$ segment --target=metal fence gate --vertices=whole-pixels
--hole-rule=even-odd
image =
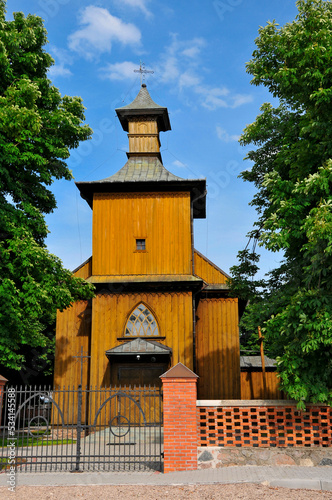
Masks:
[[[51,389],[31,387],[6,388],[2,398],[2,410],[0,424],[0,464],[2,470],[14,466],[18,472],[56,471],[146,471],[150,470],[161,471],[163,463],[162,395],[160,387],[121,387],[93,389],[82,389],[80,385],[77,389]]]

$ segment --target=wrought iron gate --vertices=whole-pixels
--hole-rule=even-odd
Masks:
[[[162,395],[160,387],[121,387],[94,389],[83,389],[80,385],[77,389],[67,389],[7,388],[2,401],[2,414],[0,444],[0,464],[3,469],[13,466],[20,472],[57,471],[111,471],[154,470],[161,471],[163,461]]]

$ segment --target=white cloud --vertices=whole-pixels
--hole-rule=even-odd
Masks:
[[[195,72],[198,65],[199,64],[198,57],[202,49],[206,44],[205,40],[202,38],[194,38],[190,40],[180,41],[176,34],[171,34],[172,40],[165,52],[160,58],[161,62],[157,65],[156,72],[161,80],[165,82],[171,82],[178,81],[181,89],[187,86],[199,85],[200,77]]]
[[[204,82],[201,60],[199,56],[206,43],[203,38],[195,38],[188,40],[180,40],[176,34],[171,34],[171,42],[167,47],[164,53],[159,56],[157,64],[149,64],[154,71],[153,82],[155,84],[161,83],[166,84],[172,87],[172,92],[177,92],[181,93],[182,101],[191,106],[199,104],[209,110],[213,111],[219,108],[235,108],[252,101],[252,96],[248,94],[237,94],[223,85],[211,87]],[[126,61],[113,64],[109,64],[101,70],[101,74],[106,78],[113,80],[119,80],[132,79],[134,74],[134,69],[138,68],[137,63]]]
[[[162,82],[175,84],[179,91],[183,93],[186,92],[187,99],[189,89],[199,96],[199,103],[203,106],[210,110],[215,110],[219,108],[235,108],[252,101],[252,96],[248,95],[235,94],[224,86],[216,87],[211,87],[205,84],[202,75],[202,67],[200,55],[207,42],[202,38],[195,38],[188,40],[180,40],[176,34],[171,34],[172,40],[165,52],[160,58],[161,62],[156,69],[156,76]]]
[[[235,94],[233,98],[233,103],[232,107],[235,108],[242,105],[242,104],[246,104],[252,102],[253,100],[253,96],[251,95],[245,94],[247,95]]]
[[[201,50],[206,44],[205,40],[202,38],[196,38],[189,42],[191,46],[188,47],[183,50],[182,51],[182,55],[183,55],[190,58],[194,58],[198,56]]]
[[[69,68],[65,68],[63,64],[56,64],[49,69],[48,74],[49,78],[51,79],[58,76],[63,77],[67,77],[72,76],[72,73],[70,69]]]
[[[151,11],[149,11],[146,5],[149,3],[149,0],[120,0],[120,2],[116,2],[121,4],[121,7],[124,4],[134,8],[136,8],[142,11],[147,17],[151,17],[152,15]]]
[[[53,78],[59,76],[64,77],[68,77],[72,75],[71,70],[65,66],[73,64],[72,56],[66,50],[60,49],[52,45],[48,48],[51,54],[55,61],[55,64],[49,69],[48,73],[50,78]]]
[[[193,87],[197,86],[200,82],[200,78],[193,73],[189,71],[186,71],[180,75],[179,78],[179,87],[181,91],[184,87]]]
[[[207,86],[200,86],[196,88],[196,92],[202,96],[202,105],[210,110],[214,110],[220,107],[229,107],[229,97],[230,91],[225,87],[215,87],[211,88]]]
[[[219,108],[236,108],[242,105],[247,103],[252,102],[253,98],[250,94],[233,94],[228,88],[224,87],[210,87],[202,85],[194,90],[202,96],[202,105],[210,110],[215,110]]]
[[[117,80],[132,79],[138,77],[133,71],[138,69],[138,65],[132,62],[128,61],[124,61],[124,62],[112,64],[109,64],[103,68],[102,68],[101,72],[104,78],[111,80]]]
[[[173,165],[177,167],[184,168],[186,167],[186,164],[185,164],[179,160],[174,160],[172,164]]]
[[[224,129],[219,126],[216,126],[216,130],[218,138],[222,141],[225,142],[229,142],[238,141],[240,136],[238,135],[231,135]]]
[[[139,44],[141,37],[141,32],[133,23],[124,23],[121,19],[111,15],[107,9],[102,8],[91,5],[85,8],[81,13],[79,23],[83,27],[69,36],[69,48],[79,53],[84,57],[91,60],[96,54],[104,52],[110,52],[113,40],[125,44]]]

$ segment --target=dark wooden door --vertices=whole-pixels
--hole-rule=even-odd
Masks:
[[[119,385],[139,385],[141,386],[148,385],[160,387],[161,385],[160,375],[161,375],[167,371],[167,364],[163,363],[156,363],[152,364],[142,364],[138,365],[134,364],[119,364],[117,371],[117,381]]]
[[[117,401],[117,410],[121,415],[125,415],[131,422],[142,425],[144,422],[142,411],[148,424],[159,422],[162,417],[161,412],[161,404],[159,394],[159,390],[161,386],[160,376],[167,371],[168,367],[167,363],[141,364],[120,364],[116,367],[117,381],[117,385],[123,387],[131,386],[132,392],[132,401],[127,398],[119,397]],[[152,390],[155,386],[155,391]]]

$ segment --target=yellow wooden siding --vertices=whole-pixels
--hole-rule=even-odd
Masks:
[[[54,393],[54,398],[64,413],[64,423],[77,422],[77,389],[78,385],[81,381],[81,365],[79,360],[73,357],[80,354],[82,348],[85,355],[89,353],[89,342],[91,323],[91,302],[87,301],[78,301],[62,312],[57,311],[56,334],[55,365],[54,370],[54,386],[56,390]],[[85,360],[83,367],[82,387],[88,386],[89,361]],[[52,422],[59,426],[61,423],[60,413],[53,408]],[[82,410],[82,417],[84,422],[87,418],[85,415],[86,410],[85,403],[83,403]],[[63,389],[70,389],[75,389],[76,392],[64,392]]]
[[[90,380],[93,387],[98,387],[110,384],[110,375],[109,362],[104,352],[124,342],[117,339],[124,336],[124,331],[128,316],[135,306],[141,302],[145,303],[154,315],[158,322],[160,336],[166,338],[161,343],[172,348],[172,365],[181,362],[193,370],[192,307],[192,297],[190,292],[174,292],[166,293],[98,294],[93,300],[93,312],[91,342],[91,367]],[[135,337],[127,337],[126,341],[133,340]]]
[[[92,257],[90,257],[90,259],[77,269],[74,273],[75,276],[80,278],[85,279],[89,278],[92,274]]]
[[[218,267],[214,265],[208,260],[203,256],[196,251],[194,253],[194,271],[195,275],[203,279],[206,283],[213,284],[226,284],[228,279],[226,275]]]
[[[167,193],[131,194],[121,193],[95,194],[93,205],[93,260],[92,267],[93,275],[111,275],[188,274],[192,273],[191,233],[190,222],[190,193]],[[146,251],[136,251],[136,239],[146,239]]]
[[[54,375],[54,385],[62,387],[74,384],[75,388],[80,382],[80,364],[73,356],[80,353],[81,346],[86,354],[89,350],[89,339],[91,324],[91,302],[87,301],[76,301],[73,305],[62,312],[57,310],[56,333],[55,368]],[[83,380],[83,385],[88,384],[87,373],[87,369],[88,364],[86,362],[85,366]]]
[[[197,373],[200,377],[198,381],[198,395],[199,399],[240,399],[240,362],[239,343],[238,320],[238,303],[237,299],[210,298],[200,300],[196,313],[197,320],[196,337]]]
[[[241,372],[241,399],[247,400],[258,399],[269,399],[273,400],[278,399],[287,399],[286,395],[281,391],[279,389],[279,379],[276,372],[266,372],[266,393],[264,396],[263,376],[262,372],[251,372]]]

